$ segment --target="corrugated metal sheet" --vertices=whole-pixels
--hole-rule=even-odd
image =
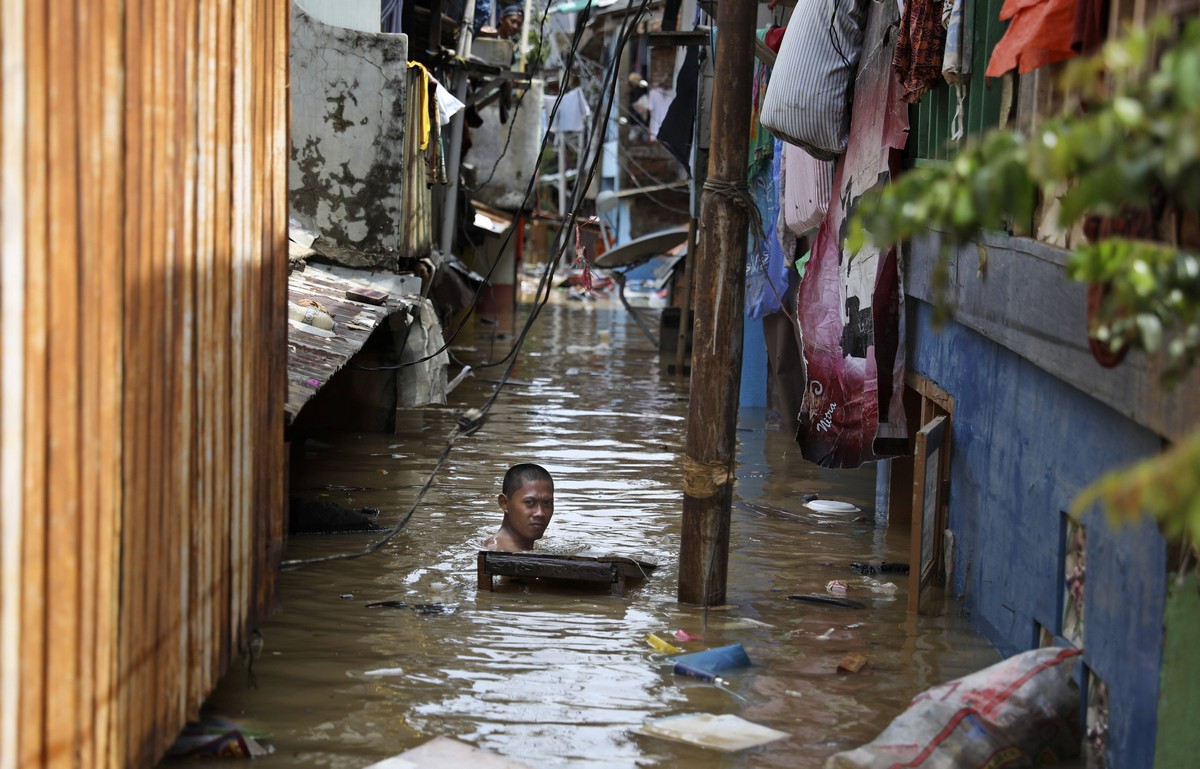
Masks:
[[[311,268],[291,272],[288,277],[288,301],[299,306],[307,301],[314,303],[329,314],[337,326],[331,331],[297,321],[290,322],[288,341],[287,399],[285,406],[286,420],[290,423],[312,396],[362,348],[373,331],[394,313],[414,311],[410,322],[419,322],[421,304],[429,305],[428,301],[416,296],[403,297],[389,291],[383,305],[373,305],[346,298],[346,291],[370,286],[366,282],[343,278],[325,271]],[[414,287],[419,289],[420,281],[414,277]]]
[[[4,500],[0,541],[0,767],[135,767],[152,766],[246,641],[247,627],[269,607],[282,542],[286,244],[287,4],[278,0],[130,0],[126,3],[6,0],[0,9],[3,109],[0,229],[3,233],[0,481]]]

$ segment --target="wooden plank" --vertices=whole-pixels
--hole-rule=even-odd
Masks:
[[[214,601],[211,588],[215,568],[214,543],[211,538],[215,509],[215,395],[213,363],[213,345],[217,341],[212,321],[197,324],[198,393],[197,398],[198,443],[197,472],[197,508],[192,521],[191,534],[196,550],[191,602],[193,607],[189,645],[190,664],[195,672],[192,685],[199,691],[206,691],[215,682],[211,650]],[[210,0],[201,4],[198,22],[197,105],[198,116],[196,201],[197,237],[197,274],[206,278],[197,282],[197,311],[200,318],[211,319],[215,311],[214,262],[216,187],[216,38],[218,33],[216,4]]]
[[[15,769],[22,764],[21,738],[23,687],[25,680],[34,678],[23,670],[22,594],[26,586],[21,564],[25,530],[26,380],[26,225],[26,75],[29,68],[26,58],[26,4],[20,1],[0,4],[0,214],[0,493],[6,501],[0,511],[0,720],[0,768]]]
[[[119,682],[117,672],[120,620],[119,580],[122,495],[122,443],[123,333],[121,316],[109,310],[95,319],[99,330],[100,366],[100,435],[98,456],[101,472],[98,490],[96,603],[95,686],[96,766],[118,768],[116,727],[121,723],[117,706]],[[118,4],[102,3],[101,44],[101,78],[102,110],[100,119],[102,172],[99,193],[103,211],[97,236],[105,269],[99,273],[101,295],[114,306],[124,306],[123,277],[124,249],[121,235],[125,212],[122,190],[123,137],[121,103],[110,95],[122,92],[123,83],[122,10]]]
[[[1200,371],[1192,371],[1173,391],[1163,387],[1161,363],[1133,350],[1121,365],[1112,369],[1102,369],[1092,357],[1086,338],[1085,286],[1067,279],[1064,273],[1068,252],[1028,239],[988,234],[979,243],[989,252],[987,280],[976,278],[979,253],[976,244],[968,244],[952,253],[950,269],[953,278],[943,298],[955,308],[954,320],[1010,350],[1068,384],[1088,394],[1140,424],[1174,441],[1182,440],[1200,421],[1200,400],[1189,396],[1200,388]],[[910,253],[906,277],[906,293],[930,304],[939,300],[931,281],[939,247],[936,236],[915,241]]]
[[[232,421],[229,409],[230,393],[228,378],[230,373],[229,341],[231,337],[229,300],[231,215],[230,178],[231,150],[231,41],[228,32],[231,22],[230,0],[217,0],[216,57],[217,88],[214,107],[216,115],[216,165],[214,227],[214,260],[213,273],[215,305],[213,317],[217,343],[213,349],[213,372],[218,377],[211,381],[215,398],[214,418],[217,431],[213,448],[217,457],[214,484],[215,516],[208,524],[208,533],[216,544],[212,588],[214,593],[210,654],[214,655],[213,674],[217,677],[229,662],[230,655],[226,629],[228,625],[228,597],[230,593],[230,508],[232,501],[230,465],[235,447],[231,438]]]
[[[45,739],[46,743],[45,766],[51,769],[75,767],[78,757],[77,725],[82,713],[78,698],[80,650],[80,546],[81,492],[80,369],[82,321],[79,308],[80,234],[77,133],[78,126],[76,63],[78,52],[75,23],[55,24],[46,37],[47,54],[54,65],[48,72],[48,158],[48,213],[50,217],[47,302],[50,346],[48,350],[48,438],[46,517],[48,532],[46,558],[54,566],[46,571],[44,604],[53,596],[53,608],[46,611],[46,713]],[[48,12],[53,19],[73,19],[74,7],[68,0],[51,0]]]
[[[273,359],[268,434],[275,437],[278,462],[281,467],[287,468],[287,449],[284,440],[284,403],[286,396],[287,326],[283,319],[286,311],[287,247],[287,187],[289,112],[288,61],[290,26],[290,7],[282,3],[267,3],[273,8],[274,22],[271,37],[274,43],[269,92],[272,102],[271,147],[270,166],[272,174],[271,282],[268,288],[269,312],[273,334],[271,347]],[[278,565],[281,561],[286,537],[286,507],[287,477],[286,470],[273,485],[270,559],[271,579],[267,586],[273,601],[277,590]]]
[[[174,433],[177,443],[173,499],[176,504],[176,538],[173,550],[178,556],[178,583],[172,595],[179,607],[173,615],[179,629],[173,642],[179,666],[174,675],[176,697],[174,719],[180,724],[197,717],[203,690],[197,683],[194,672],[195,662],[192,654],[194,573],[193,525],[198,505],[195,479],[199,470],[196,458],[197,406],[196,335],[197,188],[195,182],[197,174],[198,113],[197,108],[198,11],[197,0],[181,0],[176,20],[183,57],[178,74],[177,131],[181,139],[180,173],[176,182],[183,202],[175,284],[179,316],[176,347],[180,354],[175,399],[176,423]]]
[[[104,471],[101,453],[109,438],[102,430],[102,379],[105,374],[101,334],[108,296],[103,293],[105,275],[111,268],[98,237],[102,223],[102,181],[103,77],[100,26],[104,9],[98,6],[82,6],[66,22],[74,25],[78,53],[75,63],[77,124],[74,128],[74,139],[79,159],[78,180],[78,268],[80,332],[79,388],[80,402],[80,444],[78,450],[80,474],[79,560],[78,587],[80,616],[78,642],[79,664],[76,684],[78,700],[76,763],[82,766],[97,766],[95,749],[97,704],[96,673],[97,618],[101,597],[98,593],[100,500],[98,491]]]
[[[515,576],[535,578],[546,578],[573,581],[600,582],[611,584],[613,594],[624,595],[625,577],[621,564],[616,562],[604,562],[553,556],[480,551],[478,558],[477,584],[481,588],[493,589],[491,577],[496,576]]]
[[[167,193],[162,217],[164,228],[160,273],[165,301],[163,324],[160,335],[164,345],[163,410],[159,428],[164,431],[164,463],[160,504],[156,516],[161,523],[160,556],[164,577],[158,589],[155,654],[160,669],[155,694],[159,699],[158,720],[154,748],[157,757],[175,739],[184,714],[183,662],[179,643],[185,631],[180,613],[182,605],[180,592],[186,561],[182,560],[180,534],[187,521],[190,469],[188,382],[189,332],[183,285],[187,278],[185,261],[188,203],[186,184],[186,143],[188,117],[185,50],[182,27],[187,0],[178,0],[160,5],[159,34],[163,40],[161,128],[165,164],[160,175]]]
[[[940,532],[937,528],[942,498],[942,450],[949,423],[946,416],[938,416],[926,422],[917,434],[914,455],[913,488],[913,507],[910,552],[910,569],[908,611],[913,614],[919,611],[921,592],[931,580],[938,562],[936,552],[940,542]]]
[[[139,289],[144,294],[149,320],[137,332],[148,337],[146,348],[149,387],[144,387],[144,429],[149,450],[147,458],[147,496],[144,506],[135,512],[133,521],[147,532],[143,574],[156,575],[155,579],[145,580],[144,627],[141,665],[145,668],[142,683],[143,712],[136,726],[142,735],[134,760],[139,764],[154,761],[163,736],[160,732],[163,715],[163,668],[161,626],[163,592],[169,581],[169,562],[164,553],[165,486],[169,462],[168,416],[170,379],[168,340],[170,333],[170,287],[165,277],[167,269],[167,241],[171,199],[168,147],[171,140],[168,120],[170,79],[168,69],[169,55],[166,28],[167,4],[159,0],[147,0],[146,42],[151,51],[149,110],[147,117],[149,162],[143,189],[147,197],[140,202],[149,213],[142,258],[144,273]]]

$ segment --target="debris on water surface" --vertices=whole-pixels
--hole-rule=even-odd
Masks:
[[[701,637],[690,633],[682,629],[678,629],[672,634],[675,639],[686,642],[689,641],[697,640]]]
[[[365,671],[363,673],[364,676],[375,677],[402,675],[404,672],[403,668],[397,667],[393,667],[389,668],[383,668]]]
[[[860,609],[865,608],[865,604],[851,599],[828,595],[816,594],[797,594],[788,596],[789,600],[814,603],[830,604],[847,608]]]
[[[845,655],[838,665],[837,670],[838,673],[858,673],[867,663],[867,658],[860,654],[852,652]]]
[[[702,680],[713,681],[718,673],[727,670],[750,666],[751,662],[742,644],[733,644],[678,656],[674,658],[673,671],[677,674],[684,675]]]
[[[859,562],[851,562],[850,567],[864,576],[875,576],[882,573],[886,573],[909,574],[909,564],[896,562],[885,562],[878,564],[874,564]]]
[[[826,584],[826,589],[827,591],[836,595],[845,595],[848,589],[846,584],[839,580],[832,580]]]
[[[473,769],[530,769],[529,765],[494,754],[447,737],[437,737],[429,741],[398,755],[370,765],[364,769],[442,769],[446,767],[458,767],[469,766]]]
[[[655,634],[651,633],[646,636],[645,640],[650,646],[661,652],[668,654],[675,654],[682,653],[683,650],[671,644]]]
[[[392,608],[412,610],[421,615],[450,615],[456,613],[458,606],[454,605],[435,603],[427,603],[411,604],[406,602],[394,600],[386,600],[366,604],[366,608]]]
[[[267,735],[219,717],[205,716],[199,721],[189,722],[165,754],[171,758],[189,757],[195,759],[236,758],[254,758],[274,753],[274,747],[266,741]]]
[[[648,721],[632,732],[639,734],[675,741],[726,752],[734,752],[754,747],[788,737],[788,733],[772,729],[746,720],[732,714],[717,715],[705,713],[676,716]]]

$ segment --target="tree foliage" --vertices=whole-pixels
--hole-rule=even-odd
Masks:
[[[988,230],[1016,229],[1032,219],[1039,200],[1059,197],[1058,224],[1063,227],[1122,219],[1133,212],[1156,221],[1195,221],[1200,210],[1200,20],[1190,19],[1180,27],[1165,17],[1106,44],[1098,55],[1070,63],[1062,81],[1069,96],[1062,114],[1041,121],[1031,135],[998,129],[969,142],[948,163],[916,167],[864,199],[852,222],[847,248],[853,253],[869,240],[884,247],[932,229],[943,234],[947,246],[972,241]],[[1200,359],[1200,259],[1168,240],[1122,236],[1119,226],[1073,249],[1067,271],[1072,279],[1107,288],[1094,336],[1115,348],[1128,342],[1164,359],[1169,383]],[[1101,479],[1079,498],[1078,507],[1100,500],[1114,516],[1133,519],[1147,510],[1161,519],[1168,534],[1187,534],[1200,542],[1200,432],[1165,455]]]

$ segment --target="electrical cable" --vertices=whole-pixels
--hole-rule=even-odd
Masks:
[[[306,559],[285,560],[281,564],[281,570],[291,570],[314,564],[355,559],[376,552],[402,530],[412,517],[447,460],[457,440],[477,429],[480,421],[491,409],[508,380],[518,361],[517,355],[541,310],[549,300],[553,285],[553,277],[568,242],[564,234],[574,228],[586,191],[590,186],[600,162],[601,153],[594,153],[589,166],[586,182],[581,185],[577,177],[572,197],[572,208],[569,217],[570,224],[560,229],[556,239],[554,258],[548,260],[537,290],[531,311],[509,354],[509,365],[491,394],[478,410],[478,415],[470,426],[459,425],[450,435],[440,456],[407,513],[378,540],[362,550]],[[622,52],[629,38],[649,5],[649,0],[629,0],[629,10],[638,2],[637,11],[628,16],[617,43],[618,53]],[[573,57],[585,24],[577,28],[569,58]],[[611,113],[613,90],[607,88],[608,102],[605,112],[605,125]],[[526,191],[525,203],[536,185],[536,167]],[[562,89],[551,113],[551,121],[557,112],[562,93]],[[564,69],[564,79],[570,76],[570,61]],[[543,151],[547,141],[543,136]],[[540,167],[541,153],[536,164]],[[616,66],[611,70],[615,78]]]

